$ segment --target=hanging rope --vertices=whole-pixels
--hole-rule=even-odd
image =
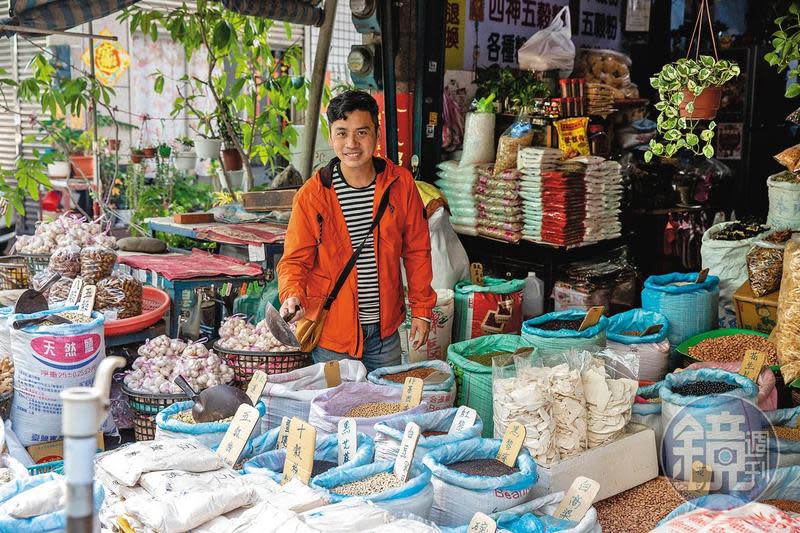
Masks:
[[[700,0],[697,16],[689,44],[687,48],[686,57],[688,59],[690,55],[696,39],[695,55],[695,59],[699,59],[701,44],[701,40],[703,29],[703,19],[706,19],[711,38],[712,47],[715,60],[719,60],[716,44],[716,39],[713,27],[709,4],[706,0]]]

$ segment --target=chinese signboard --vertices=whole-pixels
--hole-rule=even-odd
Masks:
[[[446,13],[445,48],[446,68],[453,70],[470,70],[495,64],[503,66],[514,66],[518,64],[517,51],[533,34],[547,27],[564,6],[569,5],[569,0],[449,0]],[[573,31],[573,40],[578,47],[621,49],[621,0],[581,0],[577,31]]]

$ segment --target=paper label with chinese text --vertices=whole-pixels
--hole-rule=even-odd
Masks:
[[[409,377],[405,379],[405,380],[402,392],[401,401],[401,410],[407,410],[417,406],[421,403],[423,390],[423,382],[421,378]]]
[[[515,464],[519,453],[526,437],[526,429],[520,422],[512,422],[505,431],[496,459],[513,468]]]
[[[461,406],[460,405],[448,431],[448,434],[455,434],[473,426],[477,417],[477,412],[472,408],[465,406]]]
[[[276,445],[276,449],[282,449],[286,447],[288,440],[288,436],[291,420],[289,417],[284,416],[281,421],[277,444]]]
[[[86,316],[91,316],[94,306],[96,291],[96,285],[87,285],[82,288],[80,301],[78,305],[78,312]]]
[[[80,298],[82,291],[83,285],[83,281],[81,277],[76,277],[73,281],[68,296],[67,301],[67,305],[72,306],[77,304]]]
[[[260,415],[257,409],[251,405],[241,404],[238,409],[216,452],[229,467],[234,467],[246,445],[256,425],[260,419]]]
[[[741,375],[748,378],[753,381],[756,382],[763,368],[766,357],[766,353],[762,351],[751,349],[747,349],[745,353],[739,373]]]
[[[294,416],[291,420],[288,440],[286,448],[286,457],[283,472],[283,484],[293,479],[297,478],[305,484],[309,482],[313,468],[315,446],[316,442],[316,429],[308,423]]]
[[[497,524],[492,518],[481,512],[477,512],[472,518],[468,526],[467,533],[495,533],[497,529]]]
[[[574,481],[556,510],[553,516],[557,518],[578,522],[582,519],[591,506],[600,489],[600,484],[594,480],[579,475]]]
[[[264,389],[267,383],[268,378],[266,373],[260,370],[256,370],[253,375],[248,385],[246,392],[247,395],[250,399],[253,405],[255,405],[259,402]]]
[[[337,435],[338,445],[338,464],[342,465],[350,461],[354,457],[357,450],[357,424],[353,418],[342,418],[338,423]]]
[[[405,427],[403,438],[401,442],[397,457],[396,456],[393,473],[402,482],[406,481],[412,465],[417,444],[421,433],[420,428],[416,423],[410,422]]]

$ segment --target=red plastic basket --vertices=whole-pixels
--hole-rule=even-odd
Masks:
[[[124,319],[112,320],[107,320],[104,329],[105,336],[110,337],[133,333],[143,330],[159,321],[169,309],[170,303],[170,298],[167,293],[157,288],[150,286],[144,286],[142,297],[142,314]]]

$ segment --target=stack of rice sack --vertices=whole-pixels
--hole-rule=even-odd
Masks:
[[[478,234],[491,238],[515,243],[521,240],[524,223],[521,198],[519,194],[521,174],[515,169],[508,169],[495,173],[492,168],[479,170],[479,179],[476,191],[476,197],[478,201]]]
[[[617,162],[594,156],[583,156],[563,162],[560,166],[560,170],[582,175],[586,192],[586,218],[583,225],[585,229],[583,242],[595,242],[621,236],[621,224],[619,220],[621,200],[623,189],[621,181],[621,166]]]
[[[477,202],[475,196],[475,190],[478,184],[478,171],[491,165],[469,165],[459,166],[458,161],[445,161],[438,165],[437,179],[434,183],[446,196],[452,215],[450,221],[454,229],[459,233],[471,235],[477,235],[478,216],[479,216]]]
[[[518,153],[517,167],[520,173],[520,196],[522,201],[523,215],[523,238],[541,243],[541,232],[544,213],[541,201],[543,188],[542,181],[542,173],[555,170],[557,163],[563,155],[559,149],[539,147],[521,148]]]

